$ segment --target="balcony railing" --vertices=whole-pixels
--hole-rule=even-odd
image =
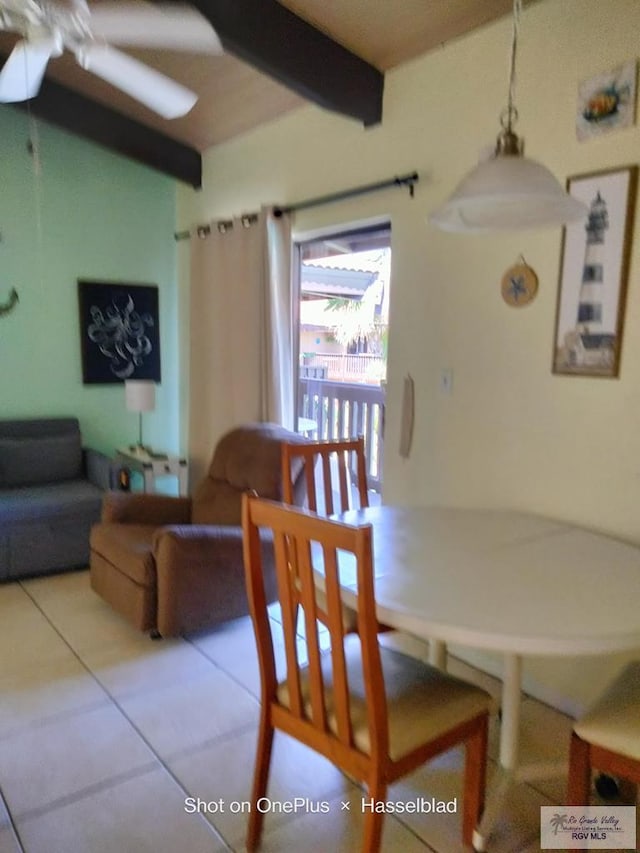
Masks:
[[[300,378],[298,392],[298,415],[314,422],[317,428],[307,431],[310,437],[320,439],[332,439],[364,436],[368,482],[371,489],[380,492],[382,483],[384,392],[380,386],[332,381],[328,379]]]
[[[386,378],[386,359],[379,355],[364,353],[357,354],[335,353],[316,353],[304,357],[304,367],[325,369],[328,380],[344,382],[355,382],[371,384],[377,384]]]

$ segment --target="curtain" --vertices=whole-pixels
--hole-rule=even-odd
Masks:
[[[264,240],[264,270],[261,286],[263,296],[261,325],[262,337],[261,363],[262,367],[261,396],[261,419],[278,423],[290,429],[294,427],[294,382],[295,372],[293,356],[293,313],[291,264],[292,252],[290,216],[284,215],[276,217],[271,210],[262,210],[261,217]]]
[[[270,210],[264,208],[257,217],[236,219],[219,226],[214,223],[208,235],[191,237],[191,258],[189,349],[189,450],[192,484],[206,473],[215,444],[224,433],[238,424],[253,421],[272,421],[291,428],[293,424],[293,389],[291,263],[290,219],[285,216],[276,218]]]

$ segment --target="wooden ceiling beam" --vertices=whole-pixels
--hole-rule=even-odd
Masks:
[[[199,152],[110,108],[89,99],[58,83],[45,79],[37,97],[28,102],[31,113],[89,140],[197,188],[202,186],[202,160]],[[26,110],[27,102],[12,105]],[[0,63],[4,62],[8,56],[0,54]]]
[[[379,123],[382,118],[382,103],[384,76],[380,71],[351,52],[274,0],[190,0],[192,4],[210,21],[226,50],[305,98],[325,108],[356,119],[368,126]]]

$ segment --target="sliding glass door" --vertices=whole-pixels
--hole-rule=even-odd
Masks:
[[[370,489],[380,492],[382,482],[383,437],[390,285],[390,225],[385,225],[340,232],[296,244],[299,319],[298,326],[297,389],[297,430],[313,438],[342,438],[364,435]]]

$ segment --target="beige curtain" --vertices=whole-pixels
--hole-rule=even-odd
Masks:
[[[262,209],[256,220],[248,224],[246,218],[233,220],[223,226],[212,224],[209,236],[192,236],[191,255],[189,381],[189,450],[192,485],[206,472],[215,445],[220,437],[235,425],[251,421],[273,421],[291,428],[293,421],[293,385],[290,221],[286,216],[276,218],[270,210]]]

